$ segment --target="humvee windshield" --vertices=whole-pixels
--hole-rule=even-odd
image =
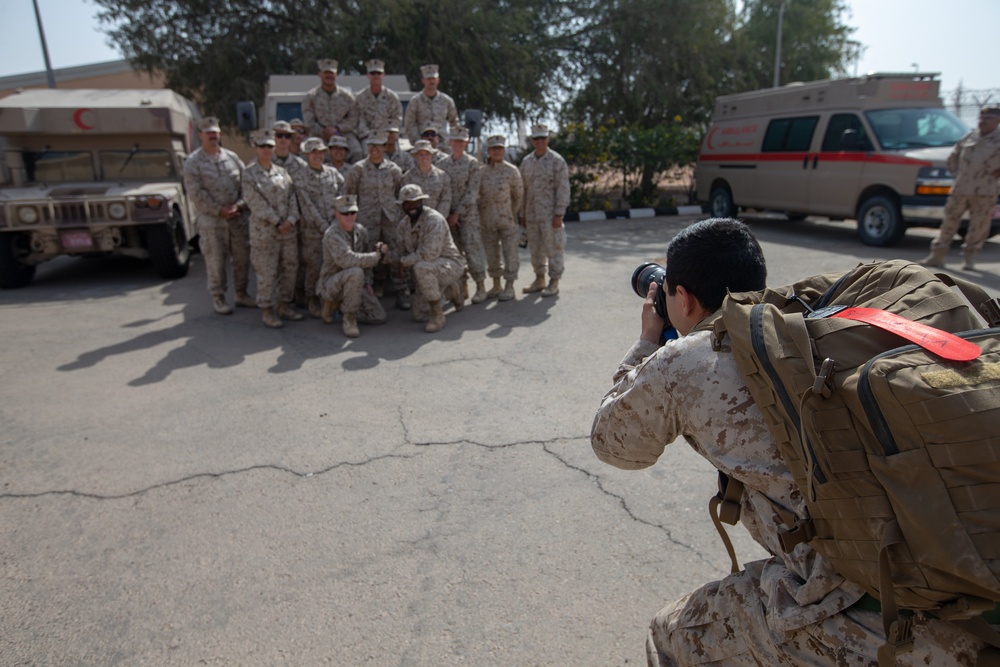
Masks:
[[[35,152],[25,151],[23,157],[29,182],[51,183],[79,181],[96,181],[94,173],[91,153],[86,151],[41,151]]]
[[[164,150],[141,150],[135,151],[116,150],[112,151],[101,151],[99,155],[101,170],[104,180],[168,180],[176,178],[174,167],[169,153]]]
[[[871,124],[880,145],[886,150],[932,147],[952,146],[969,130],[963,122],[947,110],[938,108],[905,108],[868,111],[864,113]]]

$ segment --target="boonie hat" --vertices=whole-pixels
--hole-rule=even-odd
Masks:
[[[416,184],[407,184],[400,189],[399,196],[397,203],[401,204],[407,202],[428,199],[428,195],[424,194],[420,186]]]

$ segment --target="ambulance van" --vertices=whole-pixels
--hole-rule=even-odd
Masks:
[[[936,73],[874,73],[863,77],[790,84],[783,87],[719,97],[716,102],[711,127],[702,142],[696,170],[697,197],[715,217],[734,216],[741,208],[783,212],[794,221],[813,214],[835,220],[856,219],[859,238],[868,245],[887,246],[898,243],[909,226],[937,227],[942,223],[944,206],[953,181],[945,162],[955,143],[969,130],[966,125],[943,106]],[[993,231],[1000,229],[995,209]]]

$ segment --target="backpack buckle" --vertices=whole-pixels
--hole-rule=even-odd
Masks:
[[[812,387],[812,392],[826,398],[830,398],[833,382],[833,377],[836,367],[836,362],[831,358],[826,358],[822,363],[819,371]]]
[[[795,523],[794,527],[789,530],[779,533],[778,537],[784,553],[790,553],[798,544],[808,542],[815,537],[815,529],[811,520],[800,520]]]

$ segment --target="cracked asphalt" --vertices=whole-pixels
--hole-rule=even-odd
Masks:
[[[348,342],[335,327],[310,320],[269,331],[251,309],[223,318],[212,313],[200,256],[185,279],[165,283],[138,260],[58,260],[40,268],[33,286],[0,293],[0,656],[0,665],[640,665],[647,622],[659,608],[699,584],[726,575],[729,561],[706,513],[715,473],[680,441],[654,467],[633,473],[598,463],[589,446],[590,421],[618,362],[637,334],[640,302],[628,286],[632,271],[640,262],[661,259],[666,240],[693,217],[570,223],[566,276],[555,300],[520,294],[515,302],[468,305],[433,336],[400,311],[390,310],[388,323]],[[765,216],[752,222],[769,260],[772,285],[816,272],[846,270],[862,259],[924,256],[929,234],[915,231],[894,249],[868,248],[855,240],[853,223],[792,223]],[[1000,246],[990,241],[979,272],[963,274],[996,293],[1000,288]],[[742,561],[762,554],[738,527],[730,531]],[[532,273],[524,250],[518,292]]]

